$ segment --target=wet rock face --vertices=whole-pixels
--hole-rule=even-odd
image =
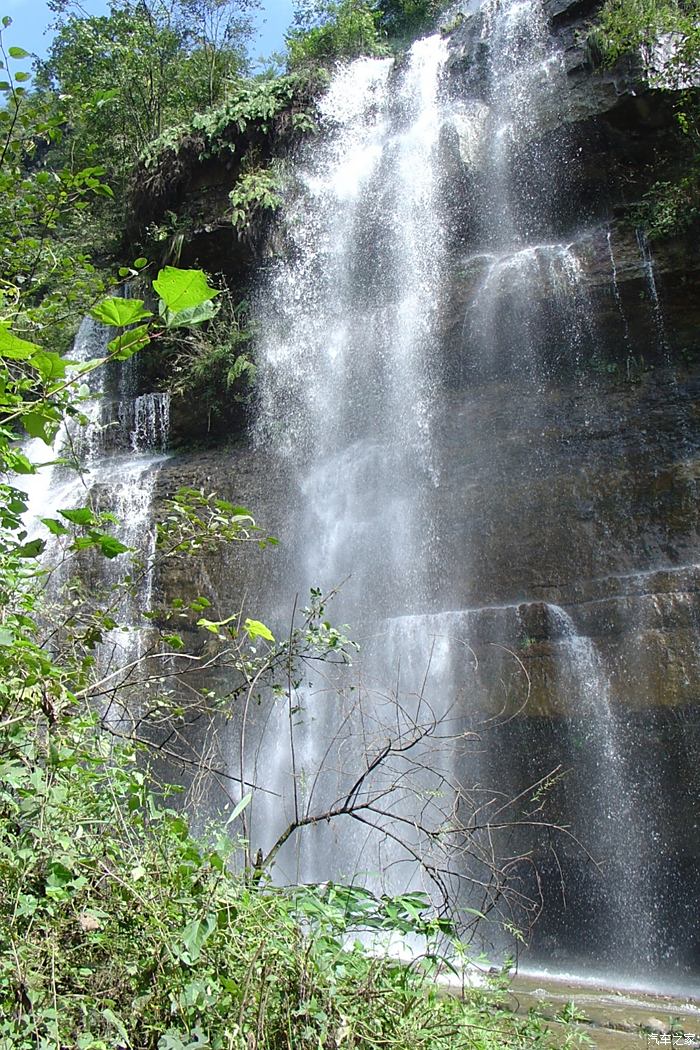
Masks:
[[[419,510],[430,586],[403,613],[435,616],[447,610],[478,610],[468,626],[481,671],[463,687],[486,711],[493,709],[492,681],[505,675],[512,708],[521,707],[526,687],[526,714],[545,719],[571,716],[558,657],[562,631],[550,609],[562,609],[598,650],[611,682],[611,702],[632,711],[697,704],[700,667],[694,639],[700,623],[698,505],[700,474],[700,260],[696,234],[647,247],[623,221],[608,222],[614,209],[640,195],[652,179],[654,155],[673,140],[672,105],[668,98],[645,88],[633,63],[605,72],[592,66],[583,39],[598,4],[585,0],[549,0],[548,10],[565,86],[560,107],[542,112],[520,157],[521,184],[512,191],[528,197],[527,168],[555,153],[549,138],[565,136],[566,176],[547,216],[557,221],[520,251],[475,251],[480,221],[479,137],[488,71],[482,4],[470,4],[461,25],[451,36],[446,90],[456,103],[439,139],[448,259],[440,301],[441,319],[435,368],[441,379],[432,420],[438,481]],[[170,565],[159,582],[163,593],[215,592],[222,617],[239,608],[242,594],[255,612],[266,594],[292,590],[294,553],[304,526],[301,497],[284,462],[245,444],[243,416],[233,430],[237,445],[224,445],[222,432],[203,437],[196,406],[172,404],[171,420],[179,447],[209,439],[212,448],[175,457],[160,470],[157,491],[161,498],[186,483],[250,506],[262,526],[281,540],[280,549],[223,553],[200,567]],[[368,302],[373,268],[381,266],[381,239],[366,246]],[[190,261],[206,261],[205,242],[195,238],[187,248]],[[366,592],[379,617],[392,614],[366,580]],[[518,655],[505,665],[493,643]],[[374,203],[381,228],[381,192]]]
[[[652,262],[658,304],[651,295],[647,265],[633,234],[614,228],[609,243],[604,229],[587,235],[577,247],[582,264],[579,279],[584,315],[596,318],[574,356],[563,360],[556,325],[552,328],[549,367],[542,369],[543,347],[539,343],[536,369],[521,352],[519,369],[495,367],[492,376],[473,366],[467,306],[489,260],[477,260],[475,274],[459,269],[448,290],[444,327],[444,383],[433,425],[439,451],[439,482],[423,510],[430,597],[405,610],[413,615],[482,608],[469,637],[481,661],[479,680],[469,679],[464,691],[489,711],[495,703],[490,683],[506,673],[512,707],[522,705],[526,683],[512,659],[505,670],[493,644],[515,651],[530,677],[526,712],[537,717],[570,715],[557,664],[558,629],[547,609],[554,605],[566,609],[582,634],[594,641],[610,676],[612,701],[631,710],[692,705],[699,701],[700,666],[696,643],[700,614],[698,501],[700,478],[700,306],[698,258],[691,239],[654,247]],[[160,470],[155,497],[162,499],[181,485],[200,487],[249,506],[264,529],[280,539],[281,547],[264,551],[234,550],[199,566],[171,564],[159,583],[166,594],[215,593],[222,617],[239,607],[243,593],[250,608],[257,612],[270,588],[283,592],[303,524],[300,493],[294,489],[287,463],[244,443],[173,457]],[[550,260],[536,260],[536,281],[545,307]],[[522,331],[512,323],[513,339],[522,339]]]
[[[558,659],[561,629],[549,610],[553,606],[565,608],[581,634],[594,641],[610,677],[612,702],[630,709],[685,706],[700,702],[700,655],[695,644],[700,620],[700,578],[698,516],[700,445],[697,422],[700,399],[700,368],[670,369],[658,364],[637,378],[618,373],[578,375],[548,391],[545,410],[527,415],[533,391],[510,383],[446,390],[440,422],[440,483],[425,514],[425,535],[441,537],[438,551],[425,549],[431,572],[429,606],[422,601],[406,613],[439,615],[443,610],[479,609],[467,632],[479,659],[479,674],[464,680],[465,695],[492,713],[502,700],[493,693],[492,682],[508,678],[508,704],[520,709],[537,718],[572,714]],[[223,552],[201,566],[173,563],[159,582],[165,594],[214,593],[222,618],[238,608],[244,594],[247,607],[259,613],[270,588],[283,593],[301,526],[299,493],[294,490],[284,464],[243,445],[173,458],[160,468],[155,499],[162,499],[181,485],[200,487],[249,506],[264,530],[280,539],[281,547],[260,551],[246,547]],[[504,657],[499,645],[515,653],[529,677],[529,683],[513,657]]]
[[[528,131],[529,144],[520,168],[518,209],[525,211],[530,200],[537,195],[535,217],[543,218],[542,197],[543,171],[550,173],[552,199],[543,229],[569,231],[607,219],[613,210],[639,199],[658,176],[659,161],[667,165],[678,152],[672,94],[651,89],[640,61],[634,57],[622,60],[613,68],[602,68],[586,42],[601,0],[552,0],[545,6],[551,30],[551,48],[543,60],[540,75],[543,82],[557,80],[557,90],[542,91]],[[455,99],[470,99],[470,120],[454,119],[457,153],[468,172],[475,165],[474,106],[487,102],[489,92],[488,3],[475,3],[470,6],[460,26],[451,34],[447,89]],[[515,76],[512,91],[522,90]]]

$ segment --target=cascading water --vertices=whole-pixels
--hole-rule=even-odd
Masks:
[[[135,663],[142,654],[149,631],[140,622],[141,614],[151,609],[152,563],[155,547],[152,498],[157,475],[167,445],[169,416],[169,395],[157,393],[136,395],[131,370],[128,366],[119,370],[116,377],[117,399],[112,398],[104,367],[88,374],[89,400],[80,407],[88,422],[69,421],[58,432],[50,452],[41,440],[32,440],[29,452],[35,463],[50,460],[52,464],[22,482],[29,494],[28,524],[63,509],[91,505],[97,510],[108,510],[116,517],[115,536],[130,548],[136,583],[133,588],[121,588],[111,596],[109,590],[124,578],[125,570],[121,560],[102,560],[89,569],[104,590],[104,600],[115,619],[124,625],[106,632],[97,652],[98,669],[106,675]],[[104,356],[111,334],[107,328],[87,318],[82,322],[70,358],[80,364]],[[53,587],[59,587],[69,578],[71,562],[62,563],[60,538],[48,543],[44,558],[57,566],[53,574]],[[113,722],[132,718],[122,701],[108,713]],[[125,672],[130,681],[134,677],[133,670]]]
[[[308,537],[298,565],[297,585],[305,591],[310,581],[327,588],[351,575],[344,594],[357,611],[422,601],[422,549],[430,540],[423,495],[435,480],[431,438],[431,417],[438,370],[435,329],[443,260],[438,168],[433,161],[441,119],[439,71],[446,56],[446,42],[436,36],[415,43],[403,71],[393,71],[391,61],[361,60],[337,76],[321,105],[328,138],[301,173],[297,199],[288,216],[295,265],[274,270],[260,312],[263,336],[259,433],[286,454],[302,495],[300,537]],[[285,429],[281,440],[274,437],[282,422]]]
[[[657,924],[654,880],[649,877],[654,858],[647,856],[636,813],[635,781],[626,774],[624,732],[614,710],[608,676],[592,641],[579,633],[570,615],[562,607],[547,606],[555,642],[555,663],[560,679],[560,689],[568,698],[574,717],[568,733],[577,747],[586,752],[588,773],[586,811],[596,816],[586,838],[587,846],[602,866],[606,889],[600,900],[600,911],[608,911],[603,925],[607,931],[607,944],[599,936],[600,952],[608,955],[622,954],[652,963],[655,944],[659,943],[661,932]],[[593,919],[597,929],[603,924],[599,912]],[[647,827],[654,838],[659,839],[648,823]]]
[[[355,627],[368,642],[357,681],[383,684],[386,703],[375,704],[369,715],[374,745],[394,712],[397,722],[424,703],[451,728],[433,747],[432,761],[445,795],[463,793],[480,809],[492,785],[515,794],[559,763],[578,768],[560,814],[600,865],[600,870],[576,847],[560,858],[551,844],[549,882],[571,877],[569,897],[550,894],[551,916],[534,950],[553,967],[615,968],[630,979],[662,969],[674,955],[659,910],[671,908],[650,857],[663,846],[654,822],[642,814],[657,781],[630,758],[631,725],[617,709],[617,677],[608,674],[591,638],[560,605],[517,590],[501,603],[492,581],[507,574],[523,529],[530,544],[539,525],[528,494],[547,478],[550,436],[567,410],[557,384],[564,375],[583,393],[586,366],[600,354],[595,312],[585,269],[584,231],[573,227],[563,237],[571,146],[567,132],[550,133],[566,122],[568,81],[540,0],[490,0],[478,11],[481,75],[456,84],[445,39],[437,35],[418,41],[402,61],[361,59],[337,71],[321,104],[322,137],[299,156],[283,221],[288,248],[263,278],[257,299],[259,404],[255,441],[284,462],[292,530],[269,616],[281,623],[308,588],[343,586],[332,616]],[[292,816],[293,777],[305,816],[324,790],[322,768],[332,766],[329,798],[365,759],[322,684],[297,697],[297,752],[291,754],[286,711],[268,713],[233,766],[251,778],[264,771],[272,801],[254,803],[252,840],[265,851]],[[293,851],[276,858],[282,878],[373,877],[391,867],[409,885],[413,877],[386,846],[367,852],[364,839],[311,823]],[[464,229],[449,229],[452,171],[447,145],[456,137],[470,192]],[[603,576],[614,538],[603,520],[592,523],[600,542],[580,571]],[[571,451],[581,514],[586,519],[596,459],[580,465]],[[623,310],[612,243],[608,230],[609,290],[617,306],[629,356],[630,326]],[[521,391],[511,405],[528,440],[510,452],[505,383]],[[481,503],[486,472],[501,479],[505,506]],[[444,295],[456,272],[468,292],[460,315]],[[513,539],[513,551],[488,546],[495,515]],[[551,557],[542,540],[539,594],[555,590],[547,578]],[[530,690],[523,685],[524,659],[544,668]],[[574,397],[570,410],[593,432],[597,421]],[[642,244],[641,276],[654,280],[647,247]],[[446,742],[458,738],[470,744],[458,754]],[[547,706],[558,695],[556,730]],[[417,802],[406,797],[398,814],[406,816]],[[509,712],[527,712],[526,726]],[[566,521],[557,527],[566,546]]]
[[[415,43],[402,70],[394,70],[391,60],[360,60],[337,75],[320,106],[327,136],[299,174],[296,197],[286,216],[294,265],[279,264],[271,274],[260,304],[263,360],[258,440],[272,445],[285,457],[298,492],[298,556],[288,567],[287,590],[280,594],[279,616],[289,612],[290,580],[302,597],[311,585],[329,589],[343,581],[342,615],[357,624],[364,616],[426,603],[424,568],[431,539],[428,494],[437,482],[430,429],[439,369],[436,357],[436,327],[444,237],[440,208],[440,173],[434,161],[441,121],[440,72],[447,54],[445,40],[433,36]],[[332,756],[333,775],[328,778],[328,743],[334,737],[337,714],[330,705],[317,705],[297,745],[296,758],[303,772],[305,807],[327,798],[358,771],[356,756],[344,764]],[[330,850],[340,859],[338,871],[351,878],[363,847],[343,828],[344,848],[318,841],[286,872],[288,877],[323,878]],[[266,732],[274,744],[264,748],[260,764],[281,797],[289,798],[290,776],[283,724],[273,723]],[[260,814],[260,835],[271,839],[291,816],[270,805]],[[307,697],[298,706],[309,709]]]

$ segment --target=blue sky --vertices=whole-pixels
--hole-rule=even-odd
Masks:
[[[47,30],[53,17],[44,0],[0,0],[0,15],[12,16],[13,24],[6,34],[6,43],[21,46],[34,53],[44,54],[50,42]],[[273,51],[282,49],[284,34],[292,19],[294,0],[262,0],[262,10],[257,18],[260,27],[257,39],[251,43],[251,56],[268,56]],[[103,13],[108,6],[106,0],[82,0],[82,6],[89,14]]]

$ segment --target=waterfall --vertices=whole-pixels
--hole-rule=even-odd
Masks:
[[[559,177],[564,158],[559,152],[552,152],[538,143],[546,108],[550,104],[559,113],[566,104],[565,74],[561,55],[552,47],[544,5],[536,0],[488,0],[483,9],[481,38],[487,48],[486,87],[489,109],[484,128],[486,147],[479,186],[481,210],[481,242],[506,249],[530,240],[551,218],[554,202],[553,195],[560,185]]]
[[[649,297],[654,321],[656,328],[659,348],[663,351],[667,351],[667,340],[663,315],[655,277],[653,256],[646,236],[643,229],[637,228],[635,232],[647,288],[647,293]]]
[[[446,42],[437,35],[414,43],[403,70],[392,70],[392,61],[361,59],[337,75],[321,105],[326,137],[299,172],[297,195],[286,217],[293,264],[281,263],[271,274],[260,305],[261,408],[257,435],[287,457],[301,496],[300,543],[304,548],[296,567],[298,586],[305,592],[311,582],[328,588],[351,576],[344,592],[358,610],[414,601],[423,593],[421,549],[430,541],[424,494],[437,481],[431,441],[432,414],[439,369],[435,332],[444,255],[438,168],[435,160],[441,121],[440,72],[446,57]]]
[[[619,314],[622,322],[625,344],[629,354],[631,351],[630,335],[629,324],[623,306],[618,283],[617,269],[612,242],[612,231],[608,229],[606,236],[609,257],[610,261],[613,293]]]
[[[337,73],[320,107],[325,136],[298,167],[296,191],[285,216],[289,245],[287,257],[272,269],[257,300],[260,323],[260,410],[255,437],[285,458],[296,493],[292,513],[298,520],[294,554],[285,565],[286,591],[279,596],[279,616],[289,615],[294,587],[302,600],[311,585],[330,590],[345,579],[336,613],[355,623],[383,608],[388,613],[427,601],[424,552],[430,546],[429,494],[438,481],[431,434],[439,369],[436,333],[444,249],[440,172],[436,159],[442,117],[441,72],[448,53],[445,40],[436,35],[416,42],[400,70],[389,60],[361,59]],[[320,805],[357,775],[357,740],[351,745],[347,727],[354,722],[337,698],[322,702],[307,692],[299,698],[297,758],[303,806]],[[337,856],[336,875],[355,877],[360,855],[374,872],[385,863],[377,852],[370,861],[363,838],[346,825],[342,829],[314,830],[314,841],[296,859],[280,857],[277,868],[289,877],[316,880],[327,877],[326,855]],[[290,799],[290,759],[284,713],[267,723],[265,741],[257,749],[258,766],[281,798]],[[266,848],[290,816],[289,806],[260,802],[258,832]],[[336,743],[329,763],[328,741]],[[381,731],[375,719],[371,737]]]
[[[494,795],[517,794],[553,767],[572,767],[558,813],[586,849],[542,839],[548,910],[534,950],[560,967],[572,965],[633,975],[661,968],[673,954],[661,914],[671,906],[654,852],[665,845],[657,823],[643,812],[661,777],[645,769],[634,715],[620,710],[621,677],[605,661],[563,593],[574,585],[559,577],[572,514],[589,543],[572,578],[600,587],[627,586],[613,559],[615,540],[592,487],[600,467],[595,450],[582,462],[574,427],[596,432],[599,421],[588,395],[594,364],[605,360],[586,248],[589,232],[576,227],[567,195],[575,155],[567,126],[568,76],[541,0],[488,0],[467,13],[477,72],[451,65],[450,46],[439,34],[417,41],[401,60],[363,58],[337,69],[320,104],[321,135],[296,156],[281,221],[284,246],[261,276],[255,300],[259,397],[254,442],[282,462],[290,530],[267,613],[284,630],[296,595],[302,604],[310,586],[341,589],[331,615],[360,636],[364,651],[342,687],[324,675],[294,696],[294,715],[274,704],[253,726],[242,755],[232,746],[232,768],[261,776],[273,795],[252,805],[252,844],[266,850],[292,817],[292,793],[306,816],[321,799],[338,797],[356,767],[368,763],[379,741],[429,709],[442,729],[423,755],[437,781],[417,780],[417,793],[487,812]],[[387,890],[416,885],[421,875],[392,844],[326,821],[310,827],[275,858],[279,879],[363,878]],[[565,463],[575,500],[558,509],[557,477],[547,491],[552,447]],[[663,324],[648,246],[640,239],[642,265],[661,339]],[[536,575],[517,573],[521,537],[540,553]],[[652,611],[630,583],[627,606],[635,601],[653,624],[671,614],[668,603]],[[629,341],[610,233],[607,239],[613,294]],[[394,812],[408,824],[419,803],[407,790]],[[614,647],[627,628],[610,617]],[[608,478],[609,500],[628,500]],[[563,867],[570,885],[559,892]],[[297,753],[288,740],[293,721]]]
[[[555,662],[560,679],[560,688],[571,712],[570,731],[572,745],[584,756],[588,780],[577,823],[582,828],[587,828],[586,841],[601,869],[600,912],[595,916],[581,916],[582,925],[596,924],[600,951],[613,956],[622,952],[652,966],[655,946],[663,933],[658,927],[654,880],[651,876],[655,863],[645,838],[650,829],[647,818],[642,826],[634,781],[626,769],[624,729],[615,710],[609,679],[593,640],[579,633],[570,615],[560,607],[551,604],[547,607],[555,642]],[[601,911],[607,914],[601,922]]]
[[[130,548],[130,554],[111,560],[91,558],[84,568],[122,626],[107,631],[96,652],[98,668],[104,675],[138,660],[149,643],[151,629],[143,624],[142,614],[151,608],[153,580],[152,565],[156,541],[152,502],[159,467],[166,457],[169,422],[169,395],[161,393],[138,394],[133,361],[128,361],[110,375],[105,367],[88,374],[89,398],[81,406],[84,422],[68,419],[56,434],[51,450],[38,439],[29,442],[29,455],[35,463],[49,462],[35,475],[20,479],[29,496],[27,519],[30,530],[41,517],[54,517],[60,509],[89,505],[98,510],[108,510],[117,518],[112,533]],[[87,317],[81,324],[70,355],[72,361],[83,363],[105,356],[113,332]],[[59,589],[70,580],[71,564],[63,561],[64,538],[50,536],[43,560],[54,568],[52,588]],[[118,603],[108,592],[130,571],[123,562],[126,557],[138,583],[134,587],[120,588]],[[113,722],[130,721],[134,712],[127,712],[128,701],[120,701],[119,711],[113,708],[106,713]]]

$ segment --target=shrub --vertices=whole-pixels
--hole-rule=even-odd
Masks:
[[[363,55],[374,55],[383,53],[385,49],[382,43],[377,23],[377,14],[365,0],[340,0],[336,3],[330,3],[325,10],[325,16],[321,23],[310,27],[293,29],[287,38],[290,68],[294,68],[327,63],[341,59],[351,59]]]
[[[229,868],[237,846],[223,827],[198,840],[190,834],[185,818],[154,793],[150,776],[131,747],[114,748],[94,718],[74,710],[53,721],[38,706],[11,724],[0,724],[0,993],[0,1046],[5,1050],[76,1048],[83,1050],[194,1050],[201,1047],[234,1050],[315,1050],[340,1047],[357,1050],[440,1050],[562,1046],[553,1043],[538,1020],[520,1021],[502,1008],[497,993],[484,990],[450,997],[441,993],[435,979],[442,966],[434,948],[445,925],[423,917],[427,902],[419,893],[381,901],[360,888],[334,886],[275,889],[254,873],[232,874]],[[367,952],[351,935],[359,929],[401,930],[426,938],[428,955],[411,966]]]

